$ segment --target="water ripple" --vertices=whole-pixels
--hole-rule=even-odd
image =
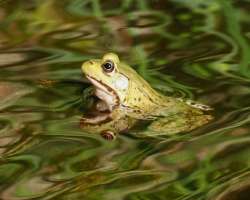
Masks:
[[[249,199],[249,142],[250,107],[249,100],[249,47],[247,39],[249,28],[249,17],[247,0],[233,4],[232,1],[160,0],[126,0],[122,1],[74,0],[16,1],[1,1],[0,16],[0,172],[0,199],[6,200],[33,199],[73,199],[107,200],[114,199],[136,200],[140,199],[201,200]],[[212,106],[215,119],[210,124],[188,133],[170,138],[136,138],[132,133],[119,135],[115,141],[110,142],[103,139],[98,135],[83,132],[79,126],[79,121],[88,104],[82,101],[84,92],[89,85],[82,76],[80,66],[86,60],[99,57],[105,53],[110,51],[119,53],[120,57],[138,71],[154,88],[167,95],[196,100]]]

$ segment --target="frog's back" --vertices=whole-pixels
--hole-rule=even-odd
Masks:
[[[119,69],[122,74],[126,76],[129,80],[129,89],[127,94],[127,98],[125,99],[124,104],[131,108],[134,108],[134,110],[141,110],[143,113],[143,117],[148,114],[148,115],[161,116],[166,116],[173,115],[181,113],[187,113],[191,112],[195,115],[200,115],[203,113],[201,109],[193,107],[188,103],[177,98],[166,96],[160,93],[153,89],[149,83],[145,80],[131,67],[124,63],[120,63]]]
[[[148,93],[152,93],[154,95],[159,95],[151,86],[151,85],[138,74],[136,70],[135,70],[131,67],[125,63],[120,63],[120,70],[123,75],[127,76],[127,77],[131,83],[132,82],[139,88],[144,88],[142,89],[147,90]]]

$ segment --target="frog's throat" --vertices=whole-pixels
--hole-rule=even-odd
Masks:
[[[94,78],[94,77],[87,75],[86,74],[86,78],[95,86],[96,92],[95,90],[95,95],[100,99],[106,103],[110,111],[114,110],[114,109],[120,105],[120,99],[117,93],[110,87],[101,81]]]

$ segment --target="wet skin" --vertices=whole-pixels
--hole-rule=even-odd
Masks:
[[[81,127],[84,131],[94,133],[99,133],[107,139],[111,139],[115,138],[115,135],[131,128],[140,120],[148,121],[149,123],[147,130],[137,134],[141,136],[145,136],[172,135],[177,133],[190,131],[207,123],[214,117],[203,113],[211,109],[207,106],[189,101],[184,101],[178,98],[162,95],[152,88],[135,70],[125,63],[121,61],[117,55],[113,53],[109,53],[104,55],[102,59],[95,59],[84,62],[82,66],[82,71],[84,75],[92,84],[94,88],[93,93],[99,100],[96,104],[92,116],[84,116],[81,120]]]

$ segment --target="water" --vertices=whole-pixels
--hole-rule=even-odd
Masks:
[[[0,146],[0,200],[46,199],[75,200],[79,199],[132,200],[152,199],[187,200],[245,200],[250,198],[250,139],[249,135],[250,131],[250,73],[249,14],[250,4],[249,0],[234,1],[226,0],[203,1],[199,0],[140,0],[109,1],[88,0],[44,0],[14,1],[0,1]],[[171,140],[160,140],[134,137],[130,134],[120,135],[117,140],[111,142],[103,140],[99,135],[85,133],[80,130],[78,121],[86,105],[81,103],[81,97],[84,91],[89,85],[82,76],[80,69],[82,62],[91,58],[98,58],[110,51],[118,53],[123,59],[137,70],[154,87],[163,93],[180,97],[194,99],[214,107],[215,120],[210,124],[183,136],[177,136]]]

